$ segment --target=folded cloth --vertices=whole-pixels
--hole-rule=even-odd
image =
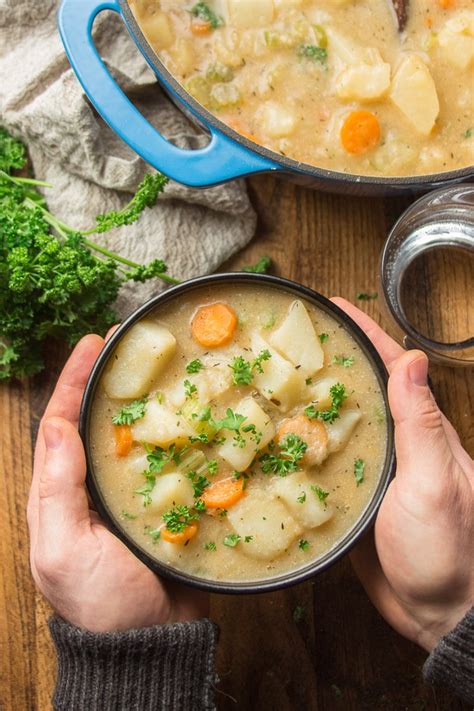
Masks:
[[[88,101],[67,60],[56,26],[57,0],[0,0],[0,123],[28,146],[35,175],[53,184],[55,189],[44,191],[51,211],[73,227],[87,228],[93,225],[97,214],[123,207],[149,167],[107,126]],[[194,189],[170,182],[155,208],[146,211],[136,224],[97,237],[97,241],[127,257],[141,263],[160,258],[168,264],[169,274],[181,279],[212,272],[225,260],[248,243],[254,234],[257,221],[242,180],[205,190]],[[207,139],[177,110],[160,89],[155,77],[131,39],[116,13],[106,12],[98,18],[95,30],[95,41],[110,70],[128,96],[153,125],[167,138],[180,147],[196,147],[204,145]],[[122,317],[162,287],[155,282],[123,287],[117,306]]]

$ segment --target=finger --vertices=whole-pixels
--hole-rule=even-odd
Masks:
[[[38,490],[38,528],[36,552],[36,558],[59,561],[69,541],[76,541],[82,526],[90,524],[88,503],[85,488],[86,463],[82,442],[74,425],[63,418],[49,418],[44,421],[43,432],[45,447],[44,465],[39,475]]]
[[[120,324],[116,324],[110,328],[105,337],[105,341],[107,342],[112,336],[119,327]]]
[[[331,300],[351,317],[365,333],[371,341],[381,356],[388,370],[390,370],[396,360],[406,351],[389,336],[385,332],[377,323],[366,314],[349,302],[340,297],[334,297]]]
[[[415,493],[421,497],[425,494],[429,497],[429,493],[436,485],[435,480],[437,476],[444,476],[452,459],[452,452],[444,429],[443,416],[428,386],[428,360],[424,352],[413,350],[404,354],[395,365],[389,378],[388,391],[389,403],[395,426],[395,440],[397,455],[397,477],[416,475],[417,489]]]
[[[70,422],[77,423],[84,388],[93,365],[103,346],[104,340],[96,335],[88,335],[78,343],[66,364],[62,372],[44,415],[42,421],[49,417],[63,417]],[[45,447],[42,428],[40,424],[35,450],[32,486],[30,490],[27,513],[30,532],[31,548],[34,551],[38,521],[38,482],[39,472],[43,469],[45,454]]]

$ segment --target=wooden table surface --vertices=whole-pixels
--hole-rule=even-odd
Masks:
[[[217,667],[221,680],[218,697],[220,709],[255,709],[325,711],[430,709],[460,711],[465,707],[443,690],[435,690],[422,682],[421,670],[426,654],[388,628],[369,602],[346,559],[314,580],[280,593],[240,597],[212,596],[212,616],[222,628]],[[49,353],[47,371],[28,382],[0,387],[1,484],[0,491],[0,710],[4,711],[48,711],[55,675],[55,658],[46,623],[50,610],[32,585],[28,564],[28,540],[25,511],[32,466],[32,446],[38,422],[67,354],[58,346]],[[272,177],[258,176],[250,182],[251,197],[259,215],[258,235],[251,245],[226,266],[235,269],[267,253],[274,258],[277,273],[304,283],[327,295],[339,294],[354,301],[358,291],[377,291],[378,260],[388,230],[408,202],[401,200],[351,198],[321,194]],[[430,372],[436,397],[447,416],[451,418],[471,456],[474,452],[472,373],[465,370],[431,367]],[[463,303],[471,276],[467,269],[454,280],[452,266],[442,257],[417,269],[417,286],[435,290],[439,312],[450,312],[449,329],[468,335],[470,312]],[[429,327],[439,326],[439,318],[427,319],[426,297],[421,292],[411,305],[411,312]],[[362,307],[391,331],[379,300],[362,303]],[[305,618],[299,622],[292,620],[295,606],[304,606]]]

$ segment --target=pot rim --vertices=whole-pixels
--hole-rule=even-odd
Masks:
[[[389,408],[387,393],[388,372],[378,352],[361,328],[339,307],[321,294],[296,282],[275,276],[237,272],[230,272],[195,278],[168,289],[149,300],[129,315],[108,340],[94,365],[85,388],[80,411],[79,430],[85,448],[87,467],[86,484],[96,510],[113,533],[130,549],[133,554],[159,576],[209,592],[233,594],[245,594],[275,591],[304,581],[325,570],[346,554],[372,525],[395,470],[394,427]],[[245,582],[208,580],[185,572],[154,558],[124,530],[119,521],[111,512],[97,484],[90,448],[90,418],[95,392],[103,371],[118,343],[133,325],[158,307],[162,307],[182,295],[220,283],[231,284],[237,286],[245,284],[266,286],[303,298],[324,311],[341,324],[351,335],[367,357],[377,378],[385,404],[387,429],[387,443],[383,468],[377,486],[359,518],[340,541],[318,559],[311,561],[306,565],[273,578]]]
[[[450,182],[459,182],[474,178],[474,165],[440,173],[432,173],[424,175],[390,177],[361,175],[330,170],[288,158],[246,138],[220,120],[192,97],[169,71],[150,45],[134,16],[127,0],[119,0],[126,27],[160,81],[171,89],[191,112],[200,125],[209,134],[210,126],[249,150],[270,160],[292,173],[297,173],[325,180],[335,181],[342,184],[372,185],[390,187],[397,187],[401,189],[425,187],[429,189],[443,186]]]

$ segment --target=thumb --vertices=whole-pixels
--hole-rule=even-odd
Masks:
[[[45,420],[42,426],[46,451],[44,462],[39,479],[39,526],[38,537],[43,545],[51,551],[65,543],[84,522],[89,520],[89,509],[85,486],[86,463],[82,442],[74,425],[63,418],[55,417]]]
[[[436,479],[444,473],[452,458],[452,454],[443,424],[443,416],[428,386],[428,359],[422,351],[413,350],[406,353],[398,359],[389,378],[388,391],[389,402],[395,425],[395,439],[397,458],[397,477],[405,475],[416,475],[416,484],[423,487],[423,482],[432,487]]]

